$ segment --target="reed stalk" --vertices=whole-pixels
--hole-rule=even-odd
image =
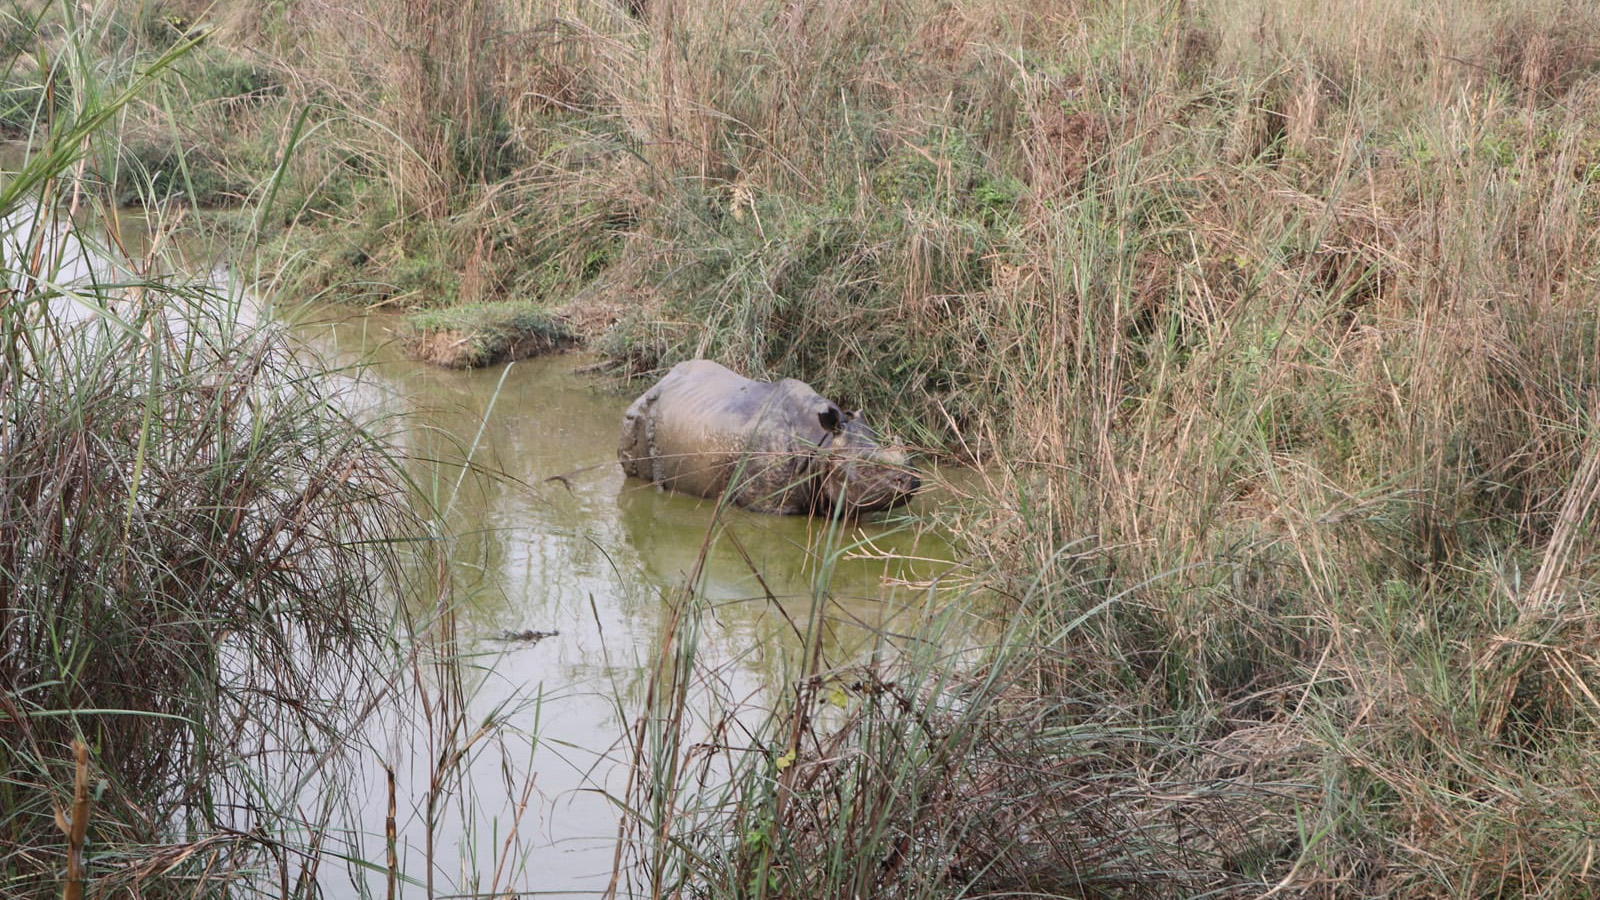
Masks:
[[[300,151],[269,166],[280,259],[307,291],[416,307],[515,302],[563,310],[632,374],[651,375],[688,356],[713,356],[751,375],[801,377],[943,456],[982,464],[985,492],[944,516],[1011,617],[983,661],[904,654],[830,682],[834,669],[798,660],[784,700],[744,719],[733,702],[698,724],[682,698],[719,683],[695,658],[695,601],[686,600],[630,747],[638,761],[617,888],[747,896],[944,896],[985,891],[1234,896],[1575,896],[1593,882],[1595,804],[1582,776],[1596,762],[1592,404],[1600,364],[1593,231],[1600,171],[1599,20],[1585,4],[1245,0],[1022,2],[619,4],[545,0],[473,4],[456,19],[413,3],[350,0],[254,20],[281,93],[190,104],[205,114],[162,121],[168,133],[226,135],[224,106]],[[51,46],[34,87],[52,101],[13,121],[63,136],[0,197],[85,198],[84,123],[133,80],[100,91]],[[6,385],[50,354],[59,336],[34,303],[0,309]],[[146,379],[119,381],[126,434],[159,437],[158,340],[125,345]],[[10,256],[24,299],[50,295],[44,222]],[[147,514],[143,490],[171,468],[133,443],[140,489],[111,499],[130,541]],[[13,545],[50,549],[81,520],[62,515]],[[34,480],[28,498],[78,498],[81,479]],[[83,377],[72,415],[101,414],[94,378]],[[35,471],[82,472],[87,451],[40,462]],[[836,687],[844,704],[820,719],[805,704]],[[247,169],[267,141],[217,154]],[[436,761],[461,745],[441,720]],[[123,62],[106,19],[100,54]],[[155,326],[120,310],[108,328]],[[183,194],[203,193],[197,156]]]

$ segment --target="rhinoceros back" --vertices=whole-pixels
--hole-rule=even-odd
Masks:
[[[707,497],[719,496],[737,478],[732,499],[743,507],[770,512],[801,512],[811,507],[814,452],[825,434],[816,415],[828,402],[804,383],[791,379],[771,384],[747,379],[710,360],[693,360],[676,365],[667,376],[635,401],[625,414],[619,441],[619,459],[626,473],[669,489]]]

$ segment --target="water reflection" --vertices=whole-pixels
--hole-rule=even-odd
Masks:
[[[777,697],[807,618],[819,602],[830,621],[823,644],[824,665],[843,665],[872,646],[879,628],[930,605],[929,583],[948,567],[949,548],[933,537],[890,523],[865,523],[831,535],[825,522],[728,510],[718,518],[712,501],[659,492],[646,483],[625,480],[615,459],[617,429],[630,398],[605,391],[580,370],[588,360],[580,355],[552,356],[485,371],[447,372],[404,360],[393,346],[390,320],[368,317],[300,326],[299,332],[339,362],[369,361],[358,394],[406,413],[405,441],[420,461],[417,480],[442,508],[458,536],[450,576],[463,597],[463,635],[482,666],[470,707],[480,719],[499,712],[513,730],[539,736],[538,752],[509,762],[496,753],[480,756],[469,774],[480,795],[469,810],[456,812],[443,841],[465,857],[464,871],[491,872],[502,847],[482,836],[507,832],[523,777],[534,777],[540,804],[523,826],[511,888],[580,896],[603,890],[609,877],[616,827],[615,808],[603,793],[623,794],[621,734],[642,698],[648,668],[657,651],[669,606],[691,585],[711,603],[699,655],[736,697]],[[408,725],[389,737],[390,764],[405,766],[406,743],[424,744],[425,737]],[[402,866],[422,852],[419,821],[401,824]],[[558,632],[536,643],[500,640],[503,631]],[[379,860],[382,845],[369,838],[360,855]],[[425,772],[413,771],[413,792],[426,786]],[[376,775],[367,778],[375,799],[383,795]],[[506,803],[484,802],[485,793],[507,797]],[[901,554],[925,559],[912,565]]]

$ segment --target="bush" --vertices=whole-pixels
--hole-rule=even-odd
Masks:
[[[336,377],[291,348],[282,329],[246,314],[239,299],[162,276],[148,258],[130,263],[90,232],[87,222],[114,223],[114,212],[90,183],[73,180],[77,156],[102,130],[142,84],[101,86],[43,136],[0,190],[7,300],[0,308],[0,709],[0,892],[8,896],[73,896],[83,885],[60,882],[61,859],[83,860],[98,891],[192,896],[216,889],[275,847],[300,798],[275,795],[324,764],[384,681],[373,673],[393,664],[407,539],[420,532],[404,470],[380,424],[348,413]],[[76,825],[64,850],[57,817],[70,809]],[[70,197],[76,217],[49,205]]]

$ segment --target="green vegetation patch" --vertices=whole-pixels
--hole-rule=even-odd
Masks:
[[[408,318],[412,331],[407,339],[406,350],[411,357],[448,368],[477,368],[529,357],[571,345],[576,339],[566,324],[541,307],[526,302],[494,302],[418,312]]]
[[[46,87],[43,74],[35,68],[27,69],[16,67],[0,75],[0,136],[9,139],[24,138],[41,125],[39,118],[43,111]]]
[[[115,178],[108,178],[115,188],[114,197],[119,205],[151,205],[158,201],[178,201],[202,208],[226,207],[237,203],[255,187],[254,179],[219,156],[215,148],[183,148],[170,141],[157,139],[152,141],[134,140],[124,146]]]
[[[928,134],[916,143],[906,143],[877,166],[871,177],[872,195],[889,209],[935,210],[944,215],[968,220],[988,228],[1013,222],[1024,186],[1015,176],[996,170],[967,133],[957,131]]]

